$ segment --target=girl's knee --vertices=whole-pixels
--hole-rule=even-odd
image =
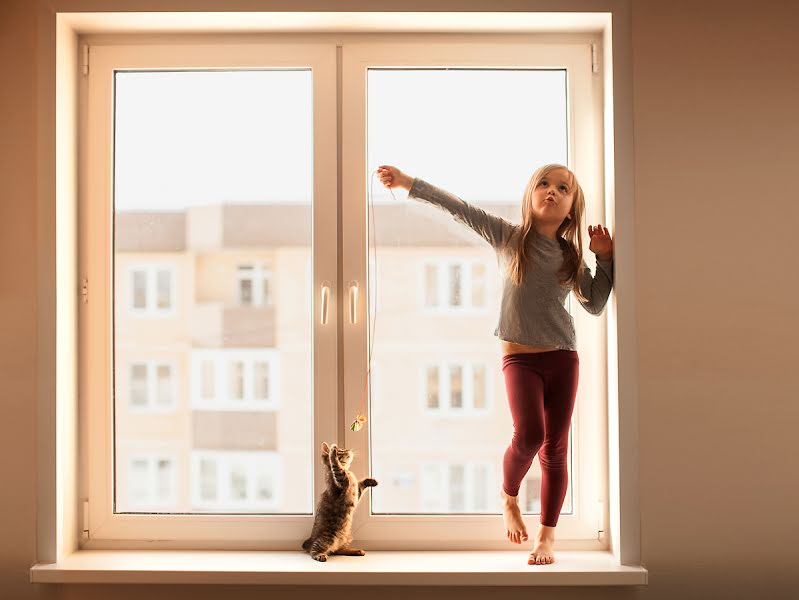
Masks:
[[[514,436],[513,443],[519,453],[526,455],[533,455],[539,451],[543,444],[544,440],[544,435],[537,431],[528,431],[524,432],[516,432]]]

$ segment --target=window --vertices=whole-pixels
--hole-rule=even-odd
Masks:
[[[484,313],[487,306],[486,289],[487,266],[482,262],[477,260],[455,259],[442,259],[434,262],[426,261],[423,265],[423,305],[426,312],[434,312],[438,314]]]
[[[279,355],[275,350],[260,349],[256,350],[244,349],[197,349],[192,352],[192,407],[199,410],[246,411],[273,411],[278,409],[278,401],[280,394],[278,377],[279,369]]]
[[[132,314],[139,316],[158,316],[171,315],[174,311],[174,266],[168,265],[139,265],[130,267],[129,273],[130,295],[130,309]]]
[[[519,199],[532,164],[560,161],[585,174],[586,195],[601,203],[603,173],[590,140],[600,140],[601,95],[591,77],[591,48],[576,35],[552,45],[472,42],[455,44],[344,44],[337,55],[337,44],[186,44],[179,56],[148,43],[93,46],[84,103],[91,106],[81,147],[88,156],[80,210],[98,217],[82,233],[87,278],[100,299],[87,311],[81,358],[86,392],[84,477],[88,498],[90,536],[97,548],[131,539],[222,540],[273,549],[307,534],[324,477],[319,465],[319,444],[333,440],[356,450],[356,469],[381,481],[355,516],[359,539],[389,544],[446,539],[474,546],[495,538],[499,513],[497,464],[510,438],[510,424],[492,331],[498,311],[498,261],[482,239],[437,209],[370,186],[367,175],[389,155],[407,171],[510,220],[518,220]],[[600,433],[598,365],[585,365],[586,378],[575,419],[575,456],[575,485],[568,490],[574,511],[559,523],[562,540],[596,540],[597,502],[606,475],[596,440]],[[470,136],[484,149],[457,160],[463,122],[474,123]],[[484,148],[509,148],[524,144],[518,163],[510,163]],[[365,386],[369,353],[380,368],[380,390]],[[170,399],[175,409],[157,417],[135,414]],[[348,426],[362,406],[370,411],[365,429],[353,433]],[[415,516],[432,512],[439,516],[436,532],[420,527]],[[142,500],[151,490],[170,490],[170,503]],[[386,114],[401,120],[402,137],[385,129]],[[322,288],[330,284],[327,320],[322,320]],[[118,518],[125,498],[143,507]],[[369,241],[377,245],[377,261],[368,256]],[[337,96],[337,80],[348,93]],[[431,143],[417,144],[424,131]]]
[[[490,396],[486,365],[478,363],[441,363],[426,366],[424,372],[424,405],[428,414],[433,415],[451,416],[464,415],[477,415],[486,413],[490,408]]]
[[[175,410],[177,402],[177,392],[173,364],[153,361],[131,363],[129,373],[129,400],[128,405],[131,410],[141,410],[152,411]]]
[[[174,507],[176,500],[176,472],[173,459],[168,457],[152,455],[140,455],[130,459],[127,464],[128,468],[127,478],[123,478],[128,487],[125,496],[124,506],[126,510],[134,511],[149,510],[164,510]]]
[[[192,455],[192,508],[197,511],[220,512],[257,512],[273,510],[280,507],[283,499],[284,472],[280,457],[277,453],[250,451],[227,451],[193,450]]]
[[[239,304],[243,306],[267,306],[272,304],[272,271],[262,264],[247,264],[239,266],[237,271],[238,291]]]
[[[421,511],[435,513],[459,513],[486,512],[497,509],[495,471],[491,463],[471,462],[437,463],[428,463],[421,466]]]

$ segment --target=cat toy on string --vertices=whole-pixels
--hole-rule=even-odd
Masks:
[[[375,169],[370,180],[369,207],[371,212],[372,224],[372,231],[374,255],[374,270],[375,274],[374,281],[374,291],[375,307],[371,329],[371,337],[368,355],[368,366],[362,399],[357,413],[355,418],[350,426],[351,431],[356,432],[361,430],[366,422],[365,409],[365,404],[371,370],[372,355],[375,336],[377,292],[377,262],[376,239],[376,231],[374,219],[373,187],[374,175],[379,171]],[[392,188],[388,188],[395,201],[396,201]]]

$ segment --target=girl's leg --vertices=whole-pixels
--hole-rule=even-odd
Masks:
[[[504,375],[508,400],[513,421],[514,431],[512,440],[505,452],[503,460],[503,491],[509,496],[517,496],[522,480],[527,473],[537,452],[544,442],[545,427],[544,416],[544,383],[542,377],[533,367],[532,360],[529,356],[514,354],[504,356],[502,370]]]
[[[514,426],[514,433],[511,443],[506,450],[503,461],[503,518],[508,539],[514,543],[522,543],[529,538],[519,506],[517,497],[520,485],[544,439],[543,396],[543,381],[535,369],[535,359],[526,354],[511,354],[503,357],[503,370],[508,398]]]
[[[575,403],[579,376],[579,360],[576,351],[562,351],[552,355],[553,363],[548,367],[545,380],[546,392],[544,402],[545,438],[538,454],[542,473],[541,492],[541,514],[540,523],[548,527],[556,527],[568,485],[567,454],[571,419]]]

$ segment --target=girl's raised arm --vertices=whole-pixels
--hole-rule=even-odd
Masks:
[[[613,260],[602,260],[597,257],[597,264],[596,273],[593,277],[584,260],[582,262],[582,268],[578,276],[578,284],[583,295],[587,298],[586,302],[580,301],[581,305],[591,314],[595,315],[599,315],[602,311],[606,303],[613,285]]]
[[[507,242],[515,228],[513,224],[489,212],[468,203],[456,196],[421,179],[412,177],[404,173],[396,167],[388,165],[381,165],[377,171],[380,180],[387,188],[400,187],[408,190],[410,198],[422,200],[450,213],[456,220],[466,225],[481,236],[493,247],[498,250]]]

